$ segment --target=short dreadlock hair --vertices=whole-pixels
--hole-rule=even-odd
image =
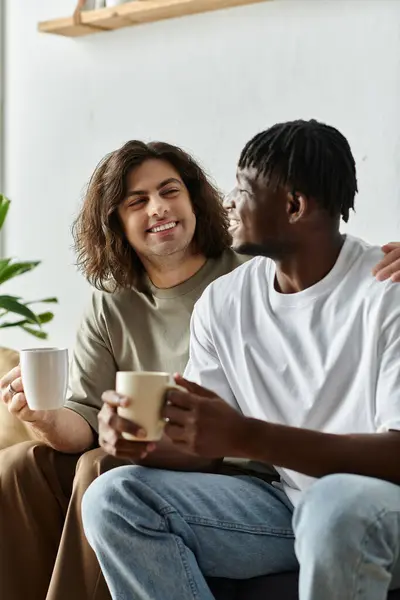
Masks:
[[[350,209],[354,209],[354,199],[358,190],[357,183],[355,162],[347,139],[335,128],[314,120],[297,120],[278,124],[257,135],[247,143],[240,156],[239,168],[253,167],[261,174],[278,186],[289,186],[294,192],[300,191],[316,200],[333,217],[341,215],[344,221],[348,222]]]

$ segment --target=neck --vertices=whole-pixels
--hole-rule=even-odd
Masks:
[[[344,242],[344,238],[339,231],[329,232],[325,230],[318,234],[313,233],[309,240],[297,246],[295,252],[281,260],[276,262],[276,287],[279,292],[286,294],[295,293],[308,288],[320,281],[328,274],[335,264],[341,249]]]
[[[193,254],[189,255],[186,253],[179,257],[175,254],[163,257],[157,257],[157,260],[142,260],[147,273],[154,286],[161,289],[166,289],[174,287],[189,279],[198,272],[205,263],[207,258],[200,254]]]

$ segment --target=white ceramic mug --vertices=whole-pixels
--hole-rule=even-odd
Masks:
[[[144,429],[148,435],[144,438],[138,438],[127,433],[122,434],[125,439],[137,441],[156,441],[161,439],[165,423],[161,417],[161,413],[164,403],[165,394],[168,389],[179,389],[186,392],[185,389],[175,384],[173,377],[169,373],[159,372],[134,372],[122,371],[117,373],[116,378],[116,391],[120,394],[129,397],[131,401],[128,407],[118,407],[117,411],[120,416],[132,421]]]
[[[106,0],[106,7],[115,7],[122,4],[133,1],[131,0]]]
[[[82,9],[80,10],[87,11],[103,8],[105,7],[105,0],[86,0],[83,5]]]
[[[28,406],[31,410],[53,410],[61,408],[64,404],[66,396],[68,384],[68,350],[55,348],[33,348],[20,350],[21,377]]]

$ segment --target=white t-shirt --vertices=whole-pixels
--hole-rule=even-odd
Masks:
[[[381,250],[351,236],[347,236],[335,266],[323,280],[300,293],[284,294],[275,291],[275,262],[262,257],[255,258],[212,283],[196,304],[191,324],[190,359],[185,372],[186,377],[212,390],[245,415],[275,423],[333,433],[373,433],[400,428],[400,284],[377,282],[371,274],[372,267],[383,257]],[[285,491],[295,505],[301,491],[313,482],[314,478],[286,469],[278,468]]]

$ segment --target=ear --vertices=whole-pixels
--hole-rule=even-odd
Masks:
[[[290,224],[294,224],[304,217],[307,211],[308,207],[308,199],[303,193],[299,191],[293,190],[292,192],[288,192],[287,197],[287,209],[288,221]]]

